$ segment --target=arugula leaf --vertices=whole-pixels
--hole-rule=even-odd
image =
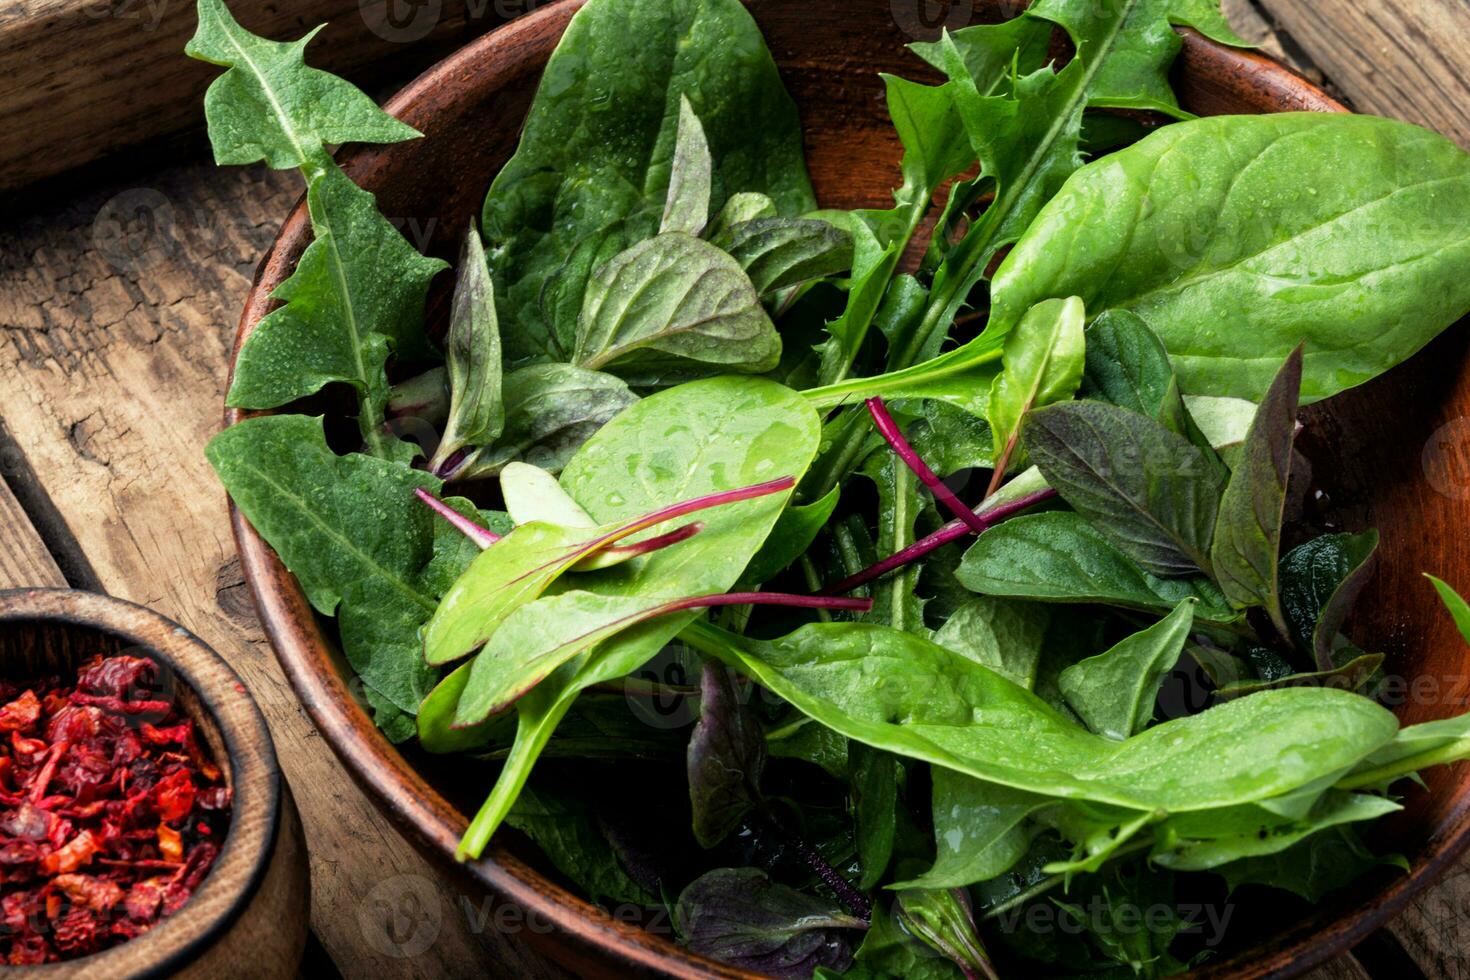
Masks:
[[[223,430],[209,443],[205,453],[237,506],[297,578],[313,607],[324,615],[337,615],[345,657],[365,683],[402,712],[414,714],[436,675],[421,659],[418,630],[435,610],[437,594],[425,581],[425,570],[434,555],[432,513],[414,498],[414,489],[437,491],[440,482],[431,475],[361,454],[338,457],[327,447],[320,418],[279,414],[249,419]]]
[[[853,962],[844,931],[867,928],[867,923],[812,897],[771,880],[764,872],[754,868],[726,868],[710,871],[688,885],[680,895],[675,910],[677,925],[690,950],[740,968],[779,978],[806,978],[821,966],[843,972]]]
[[[521,460],[550,471],[558,472],[592,434],[638,399],[624,381],[612,375],[565,364],[553,363],[526,366],[506,374],[503,384],[505,419],[503,430],[495,445],[477,454],[456,476],[466,479],[496,474],[510,461]]]
[[[1051,486],[1116,546],[1153,574],[1167,577],[1211,570],[1208,556],[1221,488],[1221,478],[1204,451],[1146,416],[1103,403],[1086,401],[1052,405],[1030,413],[1022,433],[1033,461]]]
[[[1302,349],[1299,345],[1288,358],[1267,391],[1245,438],[1240,457],[1221,497],[1211,550],[1211,562],[1216,579],[1227,597],[1235,607],[1263,606],[1284,638],[1290,637],[1278,594],[1277,581],[1284,511],[1291,466],[1302,365]]]
[[[681,232],[667,232],[632,246],[599,268],[589,281],[578,327],[574,361],[580,367],[597,370],[635,353],[653,352],[715,365],[728,370],[758,373],[774,368],[780,359],[781,343],[753,285],[734,258],[710,244]]]
[[[687,97],[681,94],[679,98],[679,118],[673,159],[670,171],[668,192],[659,231],[663,233],[674,231],[696,236],[700,234],[709,218],[713,163],[703,128]]]
[[[717,212],[734,192],[758,192],[772,198],[781,214],[798,215],[816,207],[805,168],[797,114],[752,18],[738,0],[676,0],[652,5],[636,0],[601,0],[583,7],[573,17],[545,68],[516,152],[496,176],[487,196],[481,225],[496,283],[507,356],[515,367],[530,359],[565,360],[574,343],[577,314],[588,277],[604,259],[656,233],[667,199],[683,96],[700,120],[713,162],[709,210]],[[560,294],[566,301],[544,305]],[[571,262],[579,248],[587,253]]]
[[[1060,688],[1067,702],[1093,732],[1120,741],[1139,733],[1149,724],[1163,681],[1176,664],[1189,637],[1196,600],[1186,598],[1167,616],[1151,626],[1124,639],[1107,651],[1066,668],[1059,676]]]
[[[717,662],[706,662],[701,669],[700,717],[689,739],[686,761],[694,838],[706,848],[715,846],[739,826],[744,817],[759,801],[759,788],[767,756],[766,738],[751,710],[742,702],[728,671]]]
[[[1184,812],[1270,799],[1344,770],[1392,741],[1398,727],[1392,714],[1359,695],[1325,689],[1268,691],[1222,704],[1197,715],[1169,720],[1120,743],[1085,731],[1022,688],[970,660],[912,634],[864,623],[812,624],[774,641],[757,641],[696,622],[682,637],[705,653],[720,658],[814,718],[854,740],[992,782],[1033,792],[1146,811]],[[1238,751],[1247,740],[1252,751]]]
[[[1293,549],[1280,559],[1278,575],[1279,599],[1283,617],[1292,637],[1302,651],[1312,653],[1319,671],[1331,671],[1335,666],[1332,655],[1339,629],[1353,602],[1372,574],[1378,542],[1378,532],[1371,530],[1357,534],[1340,533],[1320,536]]]
[[[1167,346],[1185,391],[1259,401],[1281,359],[1305,340],[1301,400],[1311,403],[1373,377],[1407,357],[1470,309],[1470,236],[1456,217],[1470,208],[1470,156],[1443,137],[1404,123],[1368,116],[1285,112],[1258,116],[1221,116],[1174,124],[1081,169],[1041,213],[995,273],[990,331],[1009,329],[1035,301],[1078,294],[1094,314],[1113,308],[1132,309],[1151,325]]]
[[[1149,573],[1117,548],[1082,516],[1066,511],[1017,516],[987,530],[966,553],[955,575],[965,587],[984,594],[1067,603],[1094,602],[1162,614],[1187,597],[1198,598],[1195,619],[1225,625],[1238,621],[1238,614],[1230,608],[1216,586],[1205,577],[1159,578]]]
[[[304,64],[304,48],[325,25],[320,25],[295,42],[276,42],[252,35],[235,21],[222,0],[197,0],[198,28],[184,50],[187,56],[230,69],[211,83],[204,100],[206,121],[216,165],[248,164],[263,160],[274,169],[321,166],[324,145],[354,142],[393,143],[418,137],[420,133],[383,112],[369,97],[347,81]]]
[[[421,327],[428,282],[448,264],[419,254],[377,210],[373,195],[357,187],[334,165],[328,164],[311,180],[306,196],[315,235],[291,275],[271,295],[285,304],[261,319],[242,347],[227,400],[231,407],[262,409],[277,407],[314,393],[330,382],[347,382],[357,390],[363,402],[359,422],[364,442],[378,456],[388,452],[382,422],[389,391],[384,367],[391,350],[408,357],[425,347]]]
[[[450,408],[439,446],[428,468],[438,474],[446,461],[468,447],[489,445],[501,434],[506,419],[502,395],[501,347],[492,283],[478,231],[471,227],[466,235],[461,254],[458,279],[452,301],[446,348],[446,373],[450,394]]]
[[[1006,340],[1002,357],[1003,368],[991,388],[987,417],[1000,460],[1010,459],[1023,420],[1032,409],[1071,399],[1080,384],[1085,360],[1083,332],[1084,313],[1081,301],[1074,297],[1066,300],[1045,302],[1030,309]],[[1004,463],[998,463],[997,469],[1004,471]]]

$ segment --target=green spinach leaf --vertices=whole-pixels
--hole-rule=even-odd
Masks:
[[[990,331],[1007,329],[1041,298],[1079,295],[1093,314],[1118,307],[1136,312],[1160,335],[1189,393],[1260,400],[1281,360],[1304,341],[1302,400],[1313,402],[1371,378],[1407,357],[1470,309],[1470,237],[1459,217],[1470,208],[1470,156],[1442,136],[1396,121],[1360,115],[1286,113],[1256,116],[1220,116],[1171,125],[1080,170],[1037,218],[995,274]]]
[[[1059,676],[1060,688],[1067,702],[1093,732],[1120,741],[1140,733],[1150,722],[1162,682],[1177,662],[1189,637],[1196,599],[1183,599],[1168,616],[1151,626],[1124,639],[1107,651],[1066,668]]]
[[[781,355],[781,342],[750,280],[734,258],[709,243],[681,232],[668,232],[636,244],[600,267],[589,282],[577,331],[574,361],[580,367],[596,370],[618,362],[633,353],[655,353],[722,367],[727,370],[759,373],[775,367]]]
[[[577,314],[588,278],[604,259],[656,233],[666,203],[677,137],[680,98],[687,98],[702,126],[712,160],[710,211],[718,211],[734,192],[759,192],[771,198],[783,215],[803,214],[816,206],[806,173],[797,114],[754,21],[738,0],[678,0],[652,5],[636,0],[598,0],[576,12],[546,67],[515,154],[495,178],[486,199],[481,226],[497,288],[507,356],[515,366],[530,359],[566,360],[573,347]],[[542,300],[560,295],[566,300],[546,306]]]

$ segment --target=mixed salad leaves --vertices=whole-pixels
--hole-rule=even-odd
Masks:
[[[350,84],[305,65],[304,46],[249,35],[218,0],[202,0],[189,55],[226,67],[204,103],[217,162],[300,169],[315,239],[240,352],[228,404],[264,411],[215,437],[207,452],[232,498],[327,616],[387,738],[488,760],[491,788],[459,848],[475,859],[505,823],[528,836],[591,899],[672,909],[680,940],[696,951],[777,976],[992,977],[1000,970],[1167,975],[1207,954],[1179,897],[1265,885],[1313,900],[1383,862],[1357,832],[1401,807],[1395,792],[1421,768],[1470,756],[1470,715],[1403,728],[1375,699],[1386,654],[1358,649],[1341,629],[1374,564],[1375,531],[1318,533],[1302,519],[1298,410],[1393,368],[1470,309],[1470,157],[1439,135],[1385,118],[1301,113],[1197,119],[1179,107],[1166,77],[1184,27],[1239,45],[1211,0],[1039,0],[1019,16],[913,44],[925,81],[883,78],[904,155],[891,208],[820,211],[804,167],[799,118],[753,20],[737,0],[590,0],[573,18],[545,71],[521,137],[463,238],[447,329],[425,329],[425,293],[447,263],[420,255],[330,158],[328,145],[416,138]],[[351,391],[356,426],[291,410],[324,390]],[[1204,679],[1190,710],[1161,709],[1160,691],[1196,664]],[[437,439],[406,440],[390,421],[408,415],[433,422]],[[1470,606],[1432,580],[1469,641]],[[1144,906],[1165,911],[1143,931],[1119,923]]]

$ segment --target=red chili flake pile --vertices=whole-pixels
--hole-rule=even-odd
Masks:
[[[200,744],[192,722],[169,700],[159,699],[158,666],[150,659],[125,656],[97,657],[83,666],[73,687],[56,678],[30,685],[0,681],[0,934],[0,961],[15,965],[69,960],[115,946],[139,935],[183,906],[209,872],[229,826],[232,792]]]

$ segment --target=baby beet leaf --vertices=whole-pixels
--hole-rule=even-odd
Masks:
[[[1430,580],[1444,604],[1450,613],[1457,628],[1466,642],[1470,645],[1470,605],[1450,586],[1439,578],[1426,573],[1426,577]]]
[[[211,84],[205,95],[205,116],[217,165],[247,164],[262,160],[275,169],[316,166],[324,155],[323,145],[353,142],[392,143],[417,137],[421,134],[382,111],[369,97],[345,80],[305,65],[303,56],[306,45],[321,29],[320,25],[295,42],[276,42],[252,35],[237,23],[221,0],[197,0],[198,28],[184,50],[188,56],[230,69]]]
[[[649,596],[609,596],[570,590],[516,607],[501,619],[474,664],[456,710],[455,727],[472,726],[505,709],[561,665],[607,639],[647,621],[687,610],[753,604],[868,610],[872,600],[787,595],[779,593],[730,593],[682,598],[664,598]]]
[[[448,264],[420,255],[377,210],[373,195],[357,187],[330,161],[311,181],[306,195],[314,236],[293,273],[272,295],[285,303],[260,321],[241,349],[228,399],[230,406],[256,409],[273,408],[312,394],[331,382],[347,382],[357,390],[360,400],[359,426],[364,441],[375,455],[400,455],[382,429],[389,392],[384,366],[391,351],[411,358],[427,348],[421,330],[427,283]]]
[[[501,347],[493,287],[479,235],[472,225],[466,234],[460,258],[459,276],[453,296],[445,355],[451,408],[441,441],[429,468],[443,477],[446,462],[467,448],[489,445],[502,433],[505,417],[501,388]]]
[[[1072,398],[1080,383],[1085,362],[1083,325],[1084,313],[1081,300],[1073,297],[1065,300],[1050,300],[1032,307],[1006,339],[1002,357],[1003,369],[991,387],[987,417],[992,431],[996,458],[989,494],[998,488],[1014,454],[1022,420],[1033,409]]]
[[[915,451],[905,438],[880,397],[866,399],[867,407],[879,432],[894,452],[931,492],[935,499],[976,534],[983,532],[988,525],[977,513],[963,503],[933,471]]]
[[[727,668],[715,661],[704,663],[701,673],[700,717],[690,737],[686,764],[692,814],[693,833],[697,842],[706,848],[715,846],[739,826],[740,822],[760,800],[760,783],[767,756],[766,738],[758,720],[742,701]]]
[[[702,125],[685,95],[679,96],[679,118],[668,190],[659,233],[675,231],[697,236],[702,232],[709,217],[712,175],[712,161]]]
[[[476,559],[446,594],[424,630],[424,658],[432,667],[445,664],[466,656],[485,644],[516,610],[536,600],[559,577],[579,563],[641,531],[700,510],[787,491],[795,482],[789,477],[680,502],[621,523],[594,528],[574,527],[536,522],[520,525]],[[474,720],[461,716],[462,723],[471,723],[489,713],[488,709]],[[682,531],[672,540],[682,540],[690,535]]]
[[[1022,433],[1032,460],[1055,490],[1118,548],[1156,576],[1179,576],[1210,569],[1209,552],[1223,480],[1205,452],[1149,417],[1104,403],[1083,401],[1054,405],[1029,413]]]
[[[729,868],[710,871],[688,885],[680,895],[675,910],[679,931],[692,951],[763,975],[794,980],[811,977],[820,967],[843,972],[853,963],[845,932],[866,929],[868,922],[777,882],[756,868]]]
[[[587,441],[562,474],[562,486],[596,519],[610,522],[630,519],[669,499],[720,493],[744,480],[758,480],[779,472],[805,473],[820,439],[820,421],[796,392],[764,379],[726,376],[687,384],[651,395],[614,419]],[[693,609],[650,620],[601,644],[597,649],[566,664],[516,702],[518,728],[515,743],[492,792],[468,828],[457,853],[463,857],[479,857],[553,733],[582,690],[602,682],[620,680],[640,668],[700,614]],[[671,595],[718,592],[733,587],[785,507],[786,494],[775,494],[711,508],[700,515],[707,527],[683,545],[653,553],[627,569],[590,574],[578,585],[605,595]]]
[[[637,352],[644,358],[659,354],[741,372],[760,373],[777,366],[781,351],[781,341],[749,278],[732,257],[707,242],[683,233],[671,232],[637,243],[598,269],[589,282],[578,324],[574,363],[595,371]]]
[[[1059,677],[1060,688],[1068,704],[1094,732],[1119,741],[1141,732],[1150,721],[1162,682],[1178,661],[1189,635],[1193,620],[1194,599],[1183,599],[1169,615],[1155,624],[1125,639],[1104,653],[1084,660],[1063,670]]]
[[[1276,583],[1287,487],[1290,474],[1304,348],[1298,346],[1290,355],[1267,390],[1244,441],[1240,457],[1221,497],[1210,557],[1217,582],[1234,607],[1263,606],[1284,639],[1290,639],[1291,634],[1282,612]]]
[[[1357,534],[1331,534],[1312,539],[1289,552],[1280,560],[1278,587],[1282,615],[1299,649],[1311,654],[1319,671],[1332,671],[1337,665],[1332,660],[1332,651],[1340,626],[1374,569],[1378,535],[1375,530]]]

